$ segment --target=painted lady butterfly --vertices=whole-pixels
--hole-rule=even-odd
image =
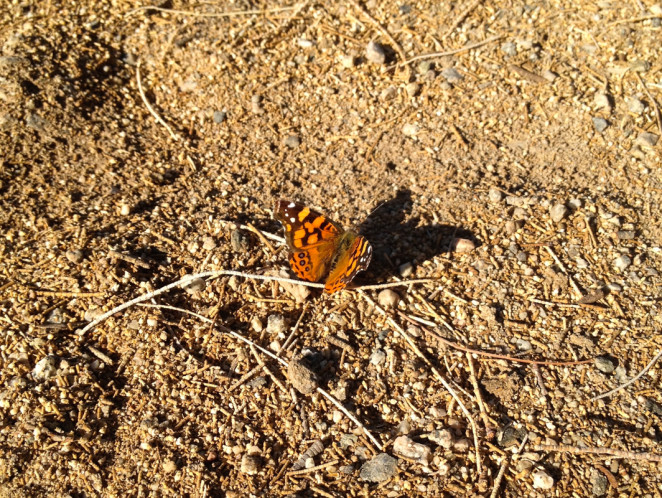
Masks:
[[[357,273],[368,268],[372,254],[372,247],[364,237],[352,231],[346,231],[326,217],[301,204],[279,199],[274,210],[275,217],[284,225],[287,244],[291,252],[289,260],[292,269],[297,276],[306,281],[317,282],[326,276],[325,293],[333,293],[343,289],[350,283]]]

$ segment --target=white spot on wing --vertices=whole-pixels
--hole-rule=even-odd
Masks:
[[[293,202],[291,202],[288,206],[289,208],[293,208],[295,207],[295,203]]]
[[[290,220],[293,224],[296,220],[295,217],[291,217]]]

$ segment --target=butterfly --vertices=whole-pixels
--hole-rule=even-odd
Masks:
[[[289,261],[292,269],[297,276],[306,281],[317,282],[326,276],[324,291],[330,294],[343,289],[350,283],[357,273],[368,268],[372,254],[372,247],[366,238],[350,230],[346,231],[325,216],[300,203],[283,200],[278,200],[273,215],[284,225],[286,241],[290,251]]]

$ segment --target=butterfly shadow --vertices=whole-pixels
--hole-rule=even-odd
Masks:
[[[358,231],[368,239],[373,247],[373,257],[368,270],[357,278],[358,282],[370,282],[375,283],[388,280],[389,277],[399,275],[401,264],[412,263],[415,267],[443,253],[453,252],[458,239],[468,239],[478,247],[481,243],[472,232],[462,227],[443,224],[423,225],[419,216],[411,216],[413,202],[411,190],[403,189],[398,191],[394,198],[378,206],[358,228]]]

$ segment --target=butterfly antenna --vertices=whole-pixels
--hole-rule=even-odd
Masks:
[[[373,216],[376,211],[386,204],[387,201],[381,201],[365,218],[366,220],[372,216]]]

